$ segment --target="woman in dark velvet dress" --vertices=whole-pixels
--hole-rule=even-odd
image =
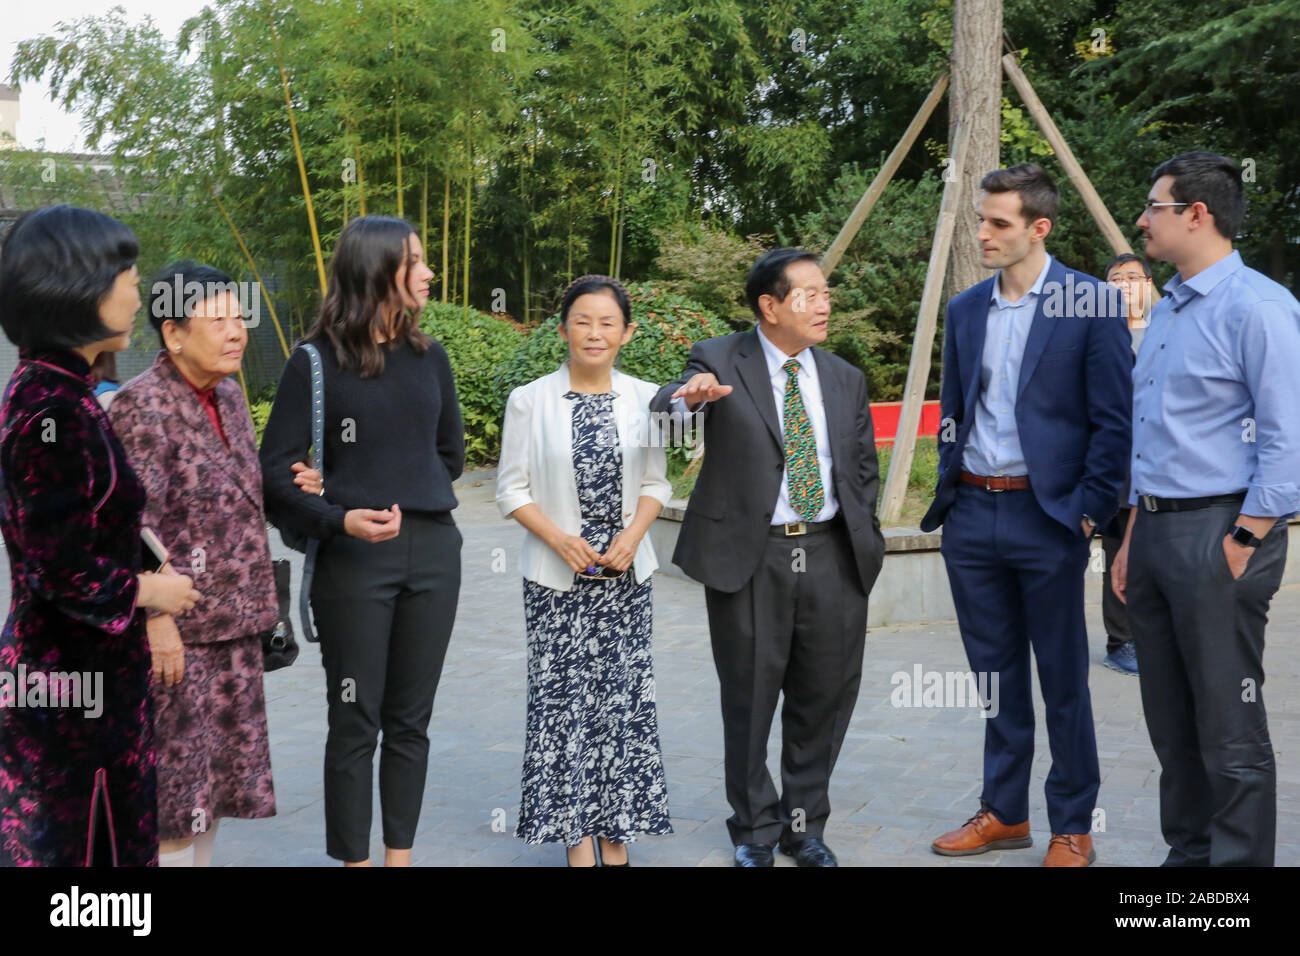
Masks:
[[[60,205],[26,215],[6,235],[0,261],[0,327],[21,352],[0,412],[0,524],[12,571],[12,607],[0,638],[0,865],[156,865],[155,759],[150,694],[151,659],[145,636],[145,608],[158,608],[174,615],[191,609],[200,596],[185,575],[141,573],[140,517],[145,495],[90,384],[90,367],[99,352],[126,348],[139,302],[135,236],[118,221],[88,210]]]

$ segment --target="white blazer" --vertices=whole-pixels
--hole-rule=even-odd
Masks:
[[[563,397],[571,389],[567,360],[557,371],[515,389],[509,396],[504,422],[496,501],[504,518],[526,504],[535,504],[550,521],[572,536],[582,532],[577,485],[572,460],[572,403]],[[622,455],[622,518],[625,529],[633,520],[640,497],[647,495],[666,505],[673,489],[666,475],[666,453],[648,408],[659,387],[612,369],[613,413]],[[527,531],[519,560],[524,578],[560,592],[572,589],[574,570],[537,536]],[[648,534],[641,539],[631,569],[638,584],[646,580],[659,566]]]

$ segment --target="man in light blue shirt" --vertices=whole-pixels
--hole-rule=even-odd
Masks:
[[[1002,289],[1000,273],[993,287],[988,313],[986,334],[980,367],[980,392],[974,409],[975,422],[962,457],[962,465],[965,470],[979,475],[1000,476],[1024,476],[1027,472],[1015,416],[1016,395],[1026,343],[1046,278],[1054,260],[1043,250],[1043,265],[1029,291],[1014,301],[1008,299]]]
[[[1262,661],[1268,606],[1281,581],[1286,558],[1286,518],[1300,510],[1300,305],[1288,290],[1245,265],[1231,246],[1246,208],[1240,170],[1231,160],[1205,151],[1178,155],[1155,169],[1145,211],[1138,220],[1149,256],[1174,262],[1180,270],[1164,288],[1169,296],[1156,305],[1135,365],[1131,501],[1135,506],[1112,572],[1112,587],[1126,602],[1139,656],[1143,707],[1154,748],[1161,763],[1161,825],[1171,849],[1165,865],[1273,865],[1276,821],[1276,772],[1262,696]]]

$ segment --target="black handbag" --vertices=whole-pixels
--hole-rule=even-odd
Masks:
[[[291,564],[288,559],[279,559],[272,562],[278,600],[279,616],[274,627],[261,635],[265,671],[270,672],[291,665],[299,656],[299,648],[295,640],[289,609]]]
[[[320,641],[312,623],[310,600],[311,586],[320,540],[309,536],[291,527],[272,512],[267,517],[278,530],[285,546],[305,554],[299,604],[299,616],[305,640],[312,643]],[[316,466],[324,478],[323,452],[324,448],[324,390],[322,362],[318,350],[308,342],[298,346],[307,353],[311,365],[312,448]],[[287,624],[287,602],[283,607],[282,616]]]

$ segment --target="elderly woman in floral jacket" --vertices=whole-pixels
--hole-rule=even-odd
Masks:
[[[149,615],[148,639],[153,654],[160,866],[208,866],[219,818],[263,818],[275,813],[263,685],[262,633],[275,626],[279,611],[264,513],[260,469],[253,427],[241,387],[227,377],[238,371],[248,335],[236,285],[228,275],[210,267],[182,261],[166,267],[152,282],[149,317],[164,344],[151,368],[119,389],[109,415],[148,496],[143,520],[168,549],[174,569],[192,576],[205,597],[180,624],[167,614]],[[318,472],[298,470],[305,490],[318,491]]]

